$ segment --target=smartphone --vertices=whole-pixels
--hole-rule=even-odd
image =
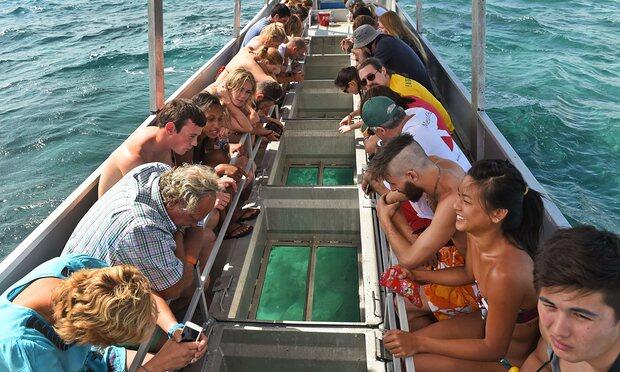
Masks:
[[[181,342],[195,342],[199,341],[201,336],[203,332],[203,328],[194,323],[187,321],[184,326],[182,330],[182,335]]]

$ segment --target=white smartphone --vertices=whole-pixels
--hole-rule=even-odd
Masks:
[[[203,328],[194,323],[187,321],[184,326],[182,330],[182,335],[181,342],[196,342],[200,340],[200,337],[203,332]]]

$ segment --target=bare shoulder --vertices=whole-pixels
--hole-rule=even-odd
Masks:
[[[259,37],[258,36],[254,36],[246,46],[250,51],[258,49],[261,46]]]
[[[217,85],[224,79],[223,75],[226,74],[226,70],[224,70],[218,77],[215,81],[202,90],[202,92],[210,93],[215,95],[217,91]]]
[[[226,66],[226,70],[231,71],[239,67],[244,67],[243,65],[247,59],[248,55],[247,53],[239,53],[231,59]]]
[[[490,273],[498,279],[498,280],[505,276],[509,278],[513,281],[522,281],[529,284],[533,279],[532,277],[533,273],[533,261],[529,255],[524,251],[512,246],[505,248],[501,258],[498,259],[496,264]]]
[[[431,160],[441,168],[441,176],[440,181],[442,190],[444,195],[456,197],[458,190],[459,186],[461,182],[465,176],[465,173],[461,167],[456,163],[450,160],[441,158],[435,156],[431,156]]]
[[[118,168],[122,170],[124,175],[129,170],[142,163],[147,162],[144,155],[148,143],[153,135],[153,131],[155,128],[148,127],[139,129],[135,132],[114,152],[112,157]]]
[[[536,296],[533,284],[533,261],[526,252],[508,244],[508,246],[503,248],[503,253],[501,257],[497,259],[495,263],[489,272],[486,282],[501,286],[508,286],[515,295],[518,292],[522,293],[524,297],[525,305],[531,305],[531,303],[536,301]]]

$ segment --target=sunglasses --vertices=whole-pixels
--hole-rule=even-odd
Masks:
[[[374,73],[369,73],[365,78],[361,80],[361,84],[362,86],[366,86],[368,82],[371,82],[375,80],[376,76],[376,74]]]

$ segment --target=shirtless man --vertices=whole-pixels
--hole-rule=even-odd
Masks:
[[[277,48],[261,48],[255,51],[248,48],[242,48],[231,60],[226,66],[224,70],[219,74],[215,82],[210,85],[216,86],[225,80],[228,74],[236,69],[241,68],[250,72],[254,77],[257,83],[264,81],[276,81],[275,76],[280,73],[282,66],[283,60]]]
[[[377,213],[380,224],[400,264],[409,269],[417,268],[429,262],[436,268],[463,266],[466,253],[466,234],[455,229],[456,213],[453,206],[458,194],[458,186],[466,174],[456,162],[433,156],[428,157],[423,148],[408,134],[403,134],[390,140],[371,161],[368,171],[374,178],[382,178],[389,184],[392,191],[381,196],[377,203]],[[427,285],[419,292],[422,302],[429,304],[421,309],[410,308],[412,327],[419,328],[427,324],[426,314],[433,312],[437,319],[446,319],[461,313],[468,313],[477,308],[473,289],[471,285],[451,288],[443,286]],[[400,208],[400,202],[406,200],[417,203],[423,198],[433,213],[430,225],[418,235],[413,235],[401,226],[397,226],[394,216]],[[438,301],[439,298],[450,300],[450,306],[445,305],[446,301]],[[450,296],[444,296],[449,292]]]
[[[465,173],[459,165],[451,161],[434,156],[428,157],[421,146],[409,134],[403,134],[391,140],[379,151],[370,164],[368,171],[374,178],[382,178],[389,184],[392,191],[381,196],[377,203],[377,211],[380,223],[401,265],[410,269],[420,266],[432,259],[435,254],[451,240],[464,257],[466,248],[465,234],[457,231],[455,227],[456,215],[453,204],[457,194],[457,189]],[[399,205],[397,201],[407,200],[417,202],[424,197],[434,214],[431,224],[415,240],[413,244],[398,230],[391,220]]]
[[[283,58],[283,64],[280,72],[277,76],[277,81],[282,84],[292,82],[300,82],[304,80],[304,75],[300,68],[299,60],[302,60],[307,52],[307,46],[304,39],[300,37],[294,37],[284,44],[281,44],[278,51]],[[291,71],[286,72],[290,63],[291,67]]]
[[[269,115],[271,108],[284,96],[284,92],[280,84],[276,82],[272,81],[265,81],[258,83],[256,93],[254,97],[253,103],[253,107],[259,115]]]
[[[188,100],[182,99],[175,99],[165,105],[157,115],[156,122],[158,126],[148,126],[137,130],[118,148],[114,151],[104,163],[98,186],[98,196],[100,197],[127,173],[139,165],[152,162],[159,162],[174,166],[176,157],[185,154],[197,144],[197,138],[201,133],[206,121],[204,115],[198,107]]]
[[[252,106],[258,117],[259,125],[257,125],[257,129],[262,131],[255,130],[253,133],[265,136],[270,140],[277,140],[284,130],[284,124],[279,120],[270,116],[272,109],[283,96],[284,91],[279,83],[272,81],[264,81],[258,84],[256,93],[253,101]],[[274,132],[272,133],[266,131]]]

